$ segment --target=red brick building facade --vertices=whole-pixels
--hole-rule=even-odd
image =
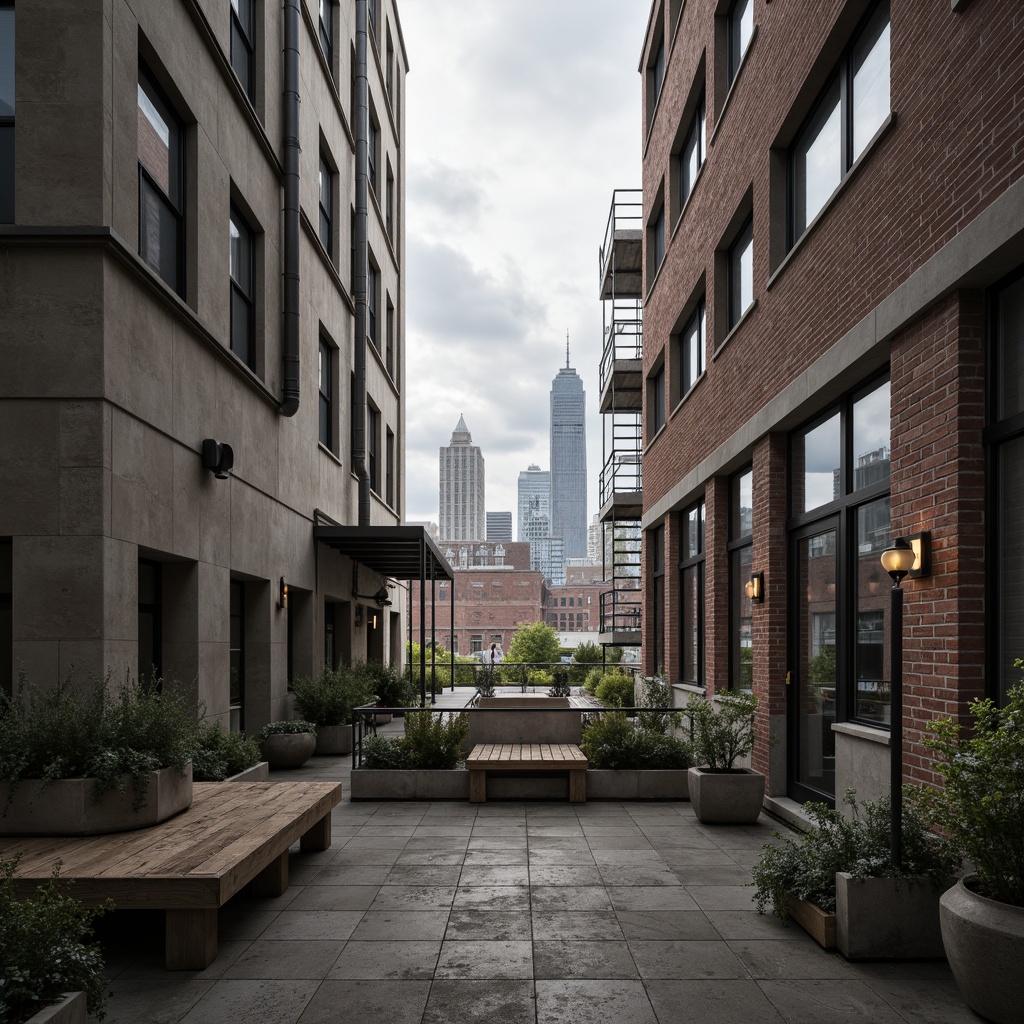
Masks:
[[[908,779],[932,780],[923,732],[937,715],[962,714],[967,700],[987,692],[998,698],[1015,678],[1013,659],[1024,654],[1024,603],[1016,593],[1024,565],[1019,508],[1024,477],[1024,9],[1017,0],[920,4],[911,0],[827,0],[811,5],[749,0],[659,0],[652,7],[643,53],[644,447],[645,670],[655,650],[680,694],[751,685],[760,699],[755,767],[768,772],[772,798],[833,798],[851,785],[865,798],[887,791],[889,583],[877,556],[895,537],[930,533],[931,574],[904,583],[905,768]],[[754,574],[763,574],[764,600],[751,602],[744,589]]]

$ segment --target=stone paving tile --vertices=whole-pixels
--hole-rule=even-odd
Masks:
[[[529,870],[529,880],[532,885],[555,885],[595,886],[603,883],[602,875],[596,865],[592,865],[558,862],[541,862],[531,863]]]
[[[382,884],[392,869],[391,861],[378,865],[366,863],[352,863],[332,864],[322,870],[310,884],[310,888],[321,886],[348,885],[357,886],[367,885],[378,886]]]
[[[364,836],[360,835],[351,839],[346,843],[345,850],[384,851],[388,850],[401,851],[406,846],[409,836]],[[397,852],[395,858],[397,860]]]
[[[376,866],[393,865],[398,859],[401,854],[402,850],[398,849],[386,851],[376,849],[350,848],[346,847],[336,853],[329,863],[328,868],[333,869],[345,865],[372,865]]]
[[[689,864],[675,868],[683,884],[690,885],[746,885],[752,880],[750,871],[737,865],[719,862],[715,864]],[[749,889],[751,897],[754,889]]]
[[[784,1020],[823,1024],[863,1024],[867,1020],[873,1024],[906,1024],[905,1020],[881,997],[861,982],[833,980],[823,981],[803,980],[761,981],[760,988]],[[931,1024],[928,1018],[919,1018],[920,1024]]]
[[[657,850],[652,849],[630,850],[612,850],[599,848],[593,851],[593,858],[598,865],[615,864],[634,864],[638,865],[651,864],[664,864],[662,856]]]
[[[528,838],[544,837],[583,839],[583,829],[577,824],[539,825],[530,823],[527,827]]]
[[[443,979],[487,980],[514,979],[532,979],[534,975],[534,944],[527,940],[482,941],[478,940],[445,940],[442,945],[434,978]]]
[[[236,909],[222,909],[218,915],[218,936],[220,940],[232,939],[239,940],[254,940],[260,937],[275,919],[279,916],[278,912],[253,911],[246,908]]]
[[[736,979],[724,984],[719,981],[685,980],[650,981],[646,983],[647,992],[660,1024],[679,1024],[683,1020],[708,1024],[783,1024],[783,1019],[754,981]],[[805,1024],[815,1024],[812,1018]]]
[[[129,979],[117,979],[111,985],[112,998],[108,1000],[105,1024],[139,1024],[144,1021],[148,1024],[176,1024],[215,985],[213,980],[197,980],[180,978],[176,972],[163,978]]]
[[[591,850],[595,851],[602,850],[638,851],[655,849],[650,842],[644,835],[629,835],[625,836],[595,836],[588,839]]]
[[[396,864],[385,878],[384,885],[419,885],[454,886],[458,884],[463,869],[461,863],[447,865],[439,864]]]
[[[362,917],[362,912],[311,910],[313,911],[288,911],[281,912],[261,933],[260,938],[267,940],[345,940],[350,936]]]
[[[866,985],[907,1021],[917,1024],[979,1024],[980,1018],[963,1002],[956,984],[952,979],[919,981],[902,979],[865,981]]]
[[[538,980],[536,984],[537,1024],[607,1024],[611,1020],[617,1024],[659,1024],[643,984],[638,981],[620,980]]]
[[[589,847],[570,850],[554,848],[537,847],[531,844],[528,855],[529,864],[563,864],[570,863],[578,865],[592,865],[596,862]]]
[[[412,980],[433,978],[442,941],[409,940],[396,942],[382,941],[349,941],[335,958],[333,965],[325,976],[330,980],[393,979]]]
[[[633,979],[638,977],[637,969],[627,943],[623,940],[535,940],[533,944],[535,976],[539,979]]]
[[[526,849],[506,850],[486,850],[470,849],[465,854],[464,863],[468,866],[499,866],[504,865],[527,864],[529,859],[529,855]]]
[[[716,910],[753,910],[753,889],[744,885],[696,885],[687,890],[700,908],[707,911]]]
[[[417,833],[408,842],[399,857],[411,851],[421,850],[452,851],[460,851],[464,852],[468,849],[469,836],[422,836]]]
[[[529,886],[468,886],[457,889],[452,909],[526,910],[530,910],[531,894]]]
[[[485,981],[463,980],[437,980],[431,985],[422,1024],[535,1024],[537,1019],[537,1012],[533,982],[524,980],[499,980]],[[399,1024],[390,1020],[388,1024]]]
[[[749,975],[743,964],[722,940],[674,940],[662,941],[630,940],[628,946],[643,980],[730,979],[747,979]]]
[[[181,1020],[183,1024],[223,1024],[227,1021],[257,1021],[261,1024],[294,1024],[310,1001],[321,982],[314,980],[252,980],[230,979],[215,982]],[[140,1018],[148,1022],[152,1018]]]
[[[646,910],[671,910],[692,911],[700,909],[686,889],[681,886],[619,886],[607,888],[608,896],[615,910],[635,911]]]
[[[445,938],[449,940],[530,940],[533,936],[533,923],[528,910],[501,911],[453,909],[449,917]]]
[[[624,934],[620,922],[613,911],[550,910],[534,909],[532,915],[534,940],[623,940]]]
[[[677,886],[681,884],[679,878],[667,865],[650,862],[642,862],[634,865],[622,864],[600,864],[600,874],[605,886]]]
[[[524,834],[521,838],[509,836],[471,836],[468,842],[468,850],[495,850],[499,851],[510,850],[527,850],[527,840]]]
[[[373,911],[409,911],[445,908],[450,907],[454,900],[456,889],[454,885],[446,886],[382,885],[369,909]]]
[[[396,867],[408,865],[460,865],[464,862],[466,855],[465,851],[461,849],[427,849],[419,848],[411,849],[407,847],[400,854],[395,864]]]
[[[663,910],[621,911],[617,911],[617,921],[626,940],[713,940],[723,938],[705,914],[698,911],[667,911]]]
[[[785,940],[808,944],[813,944],[813,940],[797,925],[791,921],[784,923],[770,913],[760,915],[749,910],[735,911],[708,910],[704,913],[724,939],[732,940],[753,939],[771,939],[781,941]]]
[[[856,977],[855,969],[837,952],[825,952],[815,945],[804,943],[798,944],[782,940],[729,940],[729,946],[755,980],[802,979],[852,979]]]
[[[459,881],[460,887],[471,886],[510,886],[525,885],[529,883],[529,870],[527,864],[504,864],[502,865],[465,865],[462,869]]]
[[[394,838],[403,837],[407,838],[416,833],[418,825],[414,824],[400,825],[383,825],[367,824],[360,829],[358,835],[361,838],[377,837]]]
[[[445,934],[449,912],[445,910],[391,911],[367,911],[362,917],[351,936],[354,941],[388,941],[441,940]]]
[[[329,980],[322,982],[300,1018],[297,1024],[337,1024],[341,1021],[358,1022],[370,1022],[385,1021],[389,1024],[420,1024],[430,989],[430,981],[389,980],[386,985],[377,980]],[[242,1018],[227,1016],[223,1021],[242,1022]],[[264,1024],[260,1017],[255,1017],[252,1024]]]
[[[607,891],[601,886],[576,887],[572,886],[531,886],[531,902],[535,909],[564,910],[587,910],[610,911],[613,907]]]
[[[258,940],[248,945],[246,949],[224,973],[224,978],[285,980],[292,979],[324,979],[337,959],[343,944],[336,940],[308,940],[302,941]]]

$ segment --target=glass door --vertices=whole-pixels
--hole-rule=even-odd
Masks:
[[[832,801],[835,795],[835,742],[831,727],[836,719],[837,675],[836,667],[839,519],[834,517],[816,523],[794,533],[794,602],[792,652],[789,685],[789,733],[791,796],[801,801],[810,799]]]

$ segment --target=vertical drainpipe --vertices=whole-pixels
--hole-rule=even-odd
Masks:
[[[299,56],[300,0],[284,0],[284,75],[283,100],[284,132],[283,145],[284,167],[284,226],[282,376],[283,397],[279,410],[282,416],[293,416],[299,408],[300,394],[299,327],[299,89]]]
[[[354,362],[355,384],[353,397],[354,421],[352,461],[358,480],[358,526],[370,526],[370,483],[367,462],[367,398],[366,379],[368,244],[368,130],[369,124],[367,62],[367,0],[356,0],[355,98],[352,124],[355,140],[355,215],[353,227],[353,297],[355,306],[354,343]]]

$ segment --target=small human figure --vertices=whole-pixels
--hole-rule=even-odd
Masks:
[[[500,665],[503,659],[503,653],[501,647],[496,643],[492,643],[489,653],[489,662],[492,668],[497,665]]]

